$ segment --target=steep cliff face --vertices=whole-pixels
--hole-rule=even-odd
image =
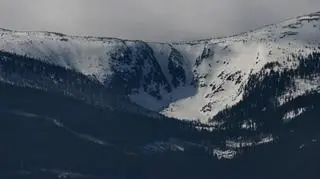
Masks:
[[[130,100],[144,108],[172,117],[191,120],[199,120],[203,122],[207,122],[212,119],[221,111],[237,104],[244,99],[245,90],[251,77],[259,73],[267,64],[276,62],[280,64],[274,70],[281,71],[298,68],[299,62],[298,56],[305,57],[314,52],[319,52],[320,32],[320,12],[302,16],[235,36],[222,38],[169,44],[157,43],[150,43],[139,41],[132,41],[108,38],[83,37],[67,36],[62,34],[46,32],[21,32],[5,30],[0,30],[0,51],[6,52],[39,60],[46,63],[59,66],[77,72],[95,80],[105,87],[112,90],[118,94],[128,96]],[[288,94],[284,94],[288,99]]]

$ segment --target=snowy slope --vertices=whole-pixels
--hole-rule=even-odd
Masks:
[[[52,64],[58,65],[66,68],[70,68],[87,75],[95,75],[101,81],[105,80],[111,71],[108,61],[109,61],[107,54],[117,50],[123,46],[122,40],[112,39],[106,41],[94,39],[78,38],[74,38],[55,33],[39,32],[24,32],[2,31],[0,35],[1,36],[0,47],[1,51],[12,52],[20,55],[24,55],[42,60]]]
[[[320,41],[320,12],[288,20],[278,24],[268,26],[246,33],[235,36],[205,41],[192,42],[198,45],[205,45],[201,55],[191,60],[197,60],[193,68],[194,72],[194,76],[199,85],[195,95],[172,103],[163,113],[169,116],[178,117],[184,116],[195,119],[199,119],[204,122],[225,108],[234,105],[242,99],[243,92],[243,88],[246,84],[250,75],[259,71],[267,62],[279,62],[283,68],[277,70],[282,70],[286,68],[295,68],[298,62],[291,57],[294,55],[306,55],[314,51],[319,51]],[[190,51],[189,46],[184,44],[174,44],[185,54],[187,58],[198,52]]]
[[[140,41],[132,41],[109,38],[79,37],[47,32],[22,32],[0,29],[0,50],[30,57],[71,69],[96,78],[103,84],[113,86],[121,85],[119,89],[125,88],[126,95],[134,102],[141,106],[161,113],[168,116],[182,119],[195,120],[206,122],[220,111],[234,105],[242,99],[244,87],[247,83],[250,75],[258,72],[266,63],[278,61],[282,66],[281,70],[288,68],[295,68],[298,62],[292,56],[297,55],[307,55],[312,52],[319,51],[320,33],[320,12],[295,18],[276,24],[263,27],[256,30],[229,37],[205,40],[167,44],[163,43],[148,43]]]

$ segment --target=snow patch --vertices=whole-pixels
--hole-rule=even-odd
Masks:
[[[284,94],[279,97],[278,98],[279,105],[282,105],[287,102],[295,99],[300,96],[302,96],[310,92],[315,91],[320,91],[320,76],[315,76],[315,77],[308,79],[303,79],[299,78],[294,80],[294,87],[286,90]]]
[[[255,140],[242,140],[244,139],[236,140],[227,140],[225,144],[226,147],[228,148],[235,149],[239,149],[249,147],[256,146],[273,142],[274,140],[273,136],[271,135],[267,135]]]
[[[227,159],[229,160],[234,158],[237,154],[237,152],[233,150],[227,150],[213,149],[213,156],[216,156],[219,160],[223,159]]]
[[[308,110],[305,108],[297,108],[299,109],[292,110],[284,114],[283,119],[283,121],[286,122],[284,123],[289,122],[293,119],[301,115],[306,111]]]

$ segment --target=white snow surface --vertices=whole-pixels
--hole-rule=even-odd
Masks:
[[[320,33],[320,13],[314,13],[284,21],[280,23],[266,26],[249,32],[224,38],[167,44],[163,43],[147,43],[151,48],[158,63],[164,75],[169,82],[172,78],[168,71],[168,58],[173,48],[177,49],[184,58],[183,65],[186,75],[186,85],[175,88],[169,93],[162,90],[160,101],[141,90],[128,95],[131,100],[141,106],[171,117],[190,120],[199,120],[205,123],[220,111],[236,104],[242,99],[244,87],[248,81],[250,74],[257,73],[268,62],[279,62],[283,68],[296,68],[297,60],[286,60],[294,55],[307,55],[312,52],[319,51]],[[80,72],[86,75],[95,76],[99,81],[105,82],[113,73],[109,63],[117,63],[111,60],[110,54],[117,52],[121,53],[121,49],[137,45],[144,42],[138,41],[129,41],[111,38],[78,37],[46,32],[27,32],[11,31],[2,29],[0,33],[0,51],[4,51],[28,56]],[[199,58],[207,51],[214,52],[209,54],[204,58]],[[198,85],[190,85],[194,79],[198,80]]]

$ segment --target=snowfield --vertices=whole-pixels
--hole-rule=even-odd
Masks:
[[[246,85],[251,74],[257,73],[268,62],[278,62],[282,65],[280,70],[287,68],[295,68],[299,62],[292,56],[296,55],[307,55],[312,52],[320,50],[320,12],[284,21],[280,23],[267,26],[245,33],[229,37],[197,41],[166,44],[162,43],[148,43],[140,41],[132,41],[109,38],[67,36],[62,34],[46,32],[23,32],[0,29],[0,51],[10,52],[34,58],[94,77],[107,86],[109,80],[115,72],[114,66],[118,66],[116,70],[125,73],[135,68],[136,63],[130,62],[125,65],[117,60],[125,58],[128,53],[131,59],[137,60],[146,57],[139,49],[144,45],[148,45],[152,51],[148,55],[155,59],[171,89],[167,90],[162,86],[154,82],[149,85],[147,90],[141,86],[128,94],[129,98],[135,103],[141,106],[163,114],[170,117],[189,120],[198,120],[205,123],[220,111],[236,104],[242,99],[244,86]],[[177,55],[172,58],[184,57],[173,64],[182,68],[186,80],[177,86],[173,85],[174,74],[170,73],[169,60],[173,55]],[[297,81],[297,86],[305,91],[316,86],[304,86],[307,82]],[[159,88],[160,98],[154,97],[147,91],[156,90]],[[144,66],[149,74],[152,69],[148,67],[155,64],[149,63]],[[297,96],[301,93],[299,89],[292,94]],[[289,119],[292,114],[288,114],[285,118]],[[122,65],[113,65],[118,63]]]

